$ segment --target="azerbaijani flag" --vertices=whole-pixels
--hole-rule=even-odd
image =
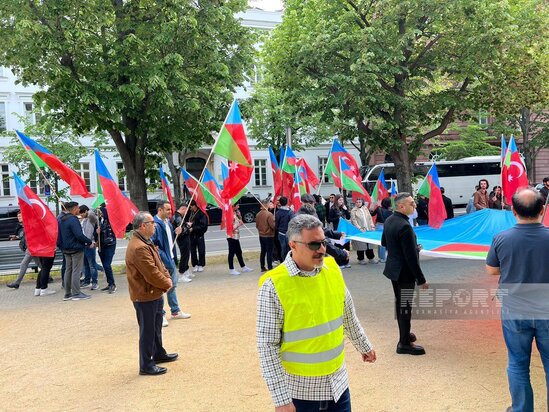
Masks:
[[[342,188],[340,173],[341,175],[340,166],[340,158],[344,159],[349,168],[355,175],[359,176],[359,168],[357,163],[353,156],[349,154],[345,148],[341,144],[337,138],[334,138],[332,144],[328,157],[328,160],[324,172],[328,177],[329,181],[333,183],[337,188]]]
[[[223,195],[226,199],[230,199],[240,192],[249,182],[254,169],[250,152],[238,103],[234,100],[220,133],[211,151],[229,160],[229,167],[232,172],[229,176],[229,182],[224,185]]]
[[[204,195],[207,202],[213,205],[220,207],[222,206],[221,190],[217,182],[213,176],[206,167],[204,171],[204,175],[203,177],[202,184],[204,188]]]
[[[308,164],[304,158],[300,158],[297,162],[300,172],[302,179],[304,179],[307,187],[307,193],[310,193],[309,186],[316,188],[320,181],[314,172]]]
[[[396,210],[395,200],[397,193],[396,186],[396,182],[393,180],[391,180],[391,192],[390,197],[391,195],[391,202],[393,212],[395,210]]]
[[[506,152],[504,161],[503,162],[501,170],[501,175],[503,194],[508,201],[510,201],[512,197],[519,188],[528,186],[528,181],[526,171],[516,145],[514,137],[511,136]]]
[[[383,199],[389,196],[389,194],[385,184],[385,180],[384,169],[382,169],[377,180],[371,195],[372,200],[377,206],[381,206],[381,203]]]
[[[269,150],[271,166],[273,179],[273,184],[274,188],[273,199],[276,200],[282,193],[282,173],[279,167],[278,162],[271,146],[269,146]]]
[[[341,172],[340,176],[342,185],[342,189],[349,190],[347,191],[357,192],[370,198],[367,192],[363,186],[361,181],[352,171],[347,163],[343,157],[339,157],[340,165],[339,169]]]
[[[225,186],[229,183],[229,174],[230,174],[228,166],[224,163],[222,161],[221,166],[223,185],[223,191]],[[247,188],[245,186],[243,189],[232,198],[231,202],[233,205],[247,192]],[[220,207],[222,207],[221,204]]]
[[[207,215],[207,202],[203,191],[202,186],[196,178],[190,174],[181,166],[181,171],[184,182],[189,190],[199,209],[201,209]]]
[[[296,167],[297,159],[291,147],[287,146],[280,150],[284,155],[283,159],[281,163],[282,179],[282,192],[288,199],[290,206],[292,203],[294,182],[294,178]]]
[[[37,167],[42,167],[47,166],[53,171],[57,173],[61,179],[67,183],[70,187],[70,192],[71,196],[79,195],[85,198],[92,197],[94,196],[87,190],[85,181],[81,176],[65,164],[56,156],[47,149],[32,139],[16,129],[16,132],[22,144]]]
[[[505,160],[507,148],[506,139],[505,141],[505,137],[502,133],[501,142],[501,159],[500,166],[503,166],[503,164]]]
[[[163,169],[161,165],[160,165],[159,169],[162,188],[162,194],[163,198],[169,202],[172,210],[170,216],[172,216],[175,212],[175,206],[171,190],[170,191],[169,183],[163,171]]]
[[[112,177],[101,158],[98,150],[95,148],[95,156],[96,170],[101,188],[101,191],[104,197],[109,218],[109,222],[116,237],[120,239],[124,238],[127,225],[132,222],[133,218],[139,211],[133,202],[122,193],[117,183]]]
[[[58,231],[58,224],[56,219],[50,210],[32,190],[22,180],[14,171],[13,176],[15,182],[18,202],[22,216],[27,245],[30,255],[38,257],[53,257],[55,254]]]
[[[435,162],[430,169],[418,191],[418,194],[424,196],[429,199],[428,210],[428,224],[429,226],[437,229],[441,227],[444,221],[447,217],[447,215],[443,200],[437,171]]]

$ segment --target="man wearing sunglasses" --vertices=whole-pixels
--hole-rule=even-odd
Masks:
[[[340,269],[332,257],[325,257],[327,243],[320,219],[303,213],[293,218],[288,225],[287,235],[290,251],[282,264],[262,276],[259,283],[258,312],[256,328],[258,348],[262,373],[272,396],[276,412],[307,411],[312,410],[351,411],[351,403],[348,385],[348,375],[344,359],[344,332],[366,362],[375,362],[376,355],[356,315],[351,296],[345,285]]]

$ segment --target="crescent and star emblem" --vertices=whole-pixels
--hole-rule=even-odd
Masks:
[[[29,199],[31,205],[35,205],[39,206],[42,211],[42,216],[39,218],[42,219],[45,217],[46,213],[46,211],[44,205],[39,201],[35,199]],[[34,206],[33,207],[34,209]]]

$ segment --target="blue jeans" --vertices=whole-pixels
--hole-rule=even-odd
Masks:
[[[116,244],[106,246],[102,246],[98,253],[100,257],[108,283],[108,286],[112,286],[116,284],[114,278],[111,264],[115,253],[116,248]]]
[[[287,254],[289,250],[288,245],[286,234],[278,233],[278,239],[280,244],[281,250],[281,259],[282,259],[280,263],[285,260]]]
[[[84,272],[84,283],[90,283],[90,281],[95,284],[98,282],[98,275],[96,259],[96,248],[92,248],[86,247],[84,250],[84,262],[83,266]]]
[[[350,392],[348,388],[341,396],[337,403],[332,400],[326,401],[314,401],[294,399],[292,401],[296,409],[296,412],[315,412],[319,411],[340,412],[351,412],[351,403]]]
[[[170,273],[173,285],[173,287],[167,292],[167,296],[168,304],[170,308],[172,314],[177,314],[180,310],[176,293],[176,288],[178,280],[177,271],[175,267],[176,266],[174,266]]]
[[[386,260],[386,248],[380,245],[378,247],[378,255],[379,259],[384,260]],[[376,223],[376,230],[383,230],[384,225],[382,224],[384,223]]]
[[[502,319],[502,326],[504,339],[508,350],[508,366],[507,371],[510,391],[512,399],[512,410],[518,412],[530,412],[534,410],[533,392],[530,380],[530,363],[533,339],[535,338],[537,347],[540,353],[545,372],[546,382],[546,397],[549,389],[549,320],[545,319],[541,320],[535,319]]]

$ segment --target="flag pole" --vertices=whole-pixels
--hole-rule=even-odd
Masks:
[[[324,178],[325,172],[327,165],[331,158],[331,156],[333,145],[333,140],[332,142],[332,146],[330,147],[328,155],[326,164],[323,167],[322,175],[321,176],[319,185],[317,189],[317,195],[320,195],[320,190],[322,186]],[[336,137],[333,138],[336,139]]]

